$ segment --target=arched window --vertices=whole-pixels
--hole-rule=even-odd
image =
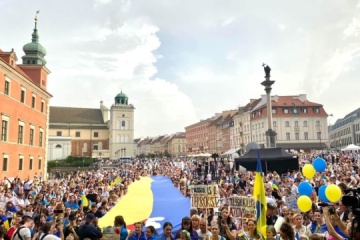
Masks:
[[[123,120],[121,123],[121,127],[124,128],[125,128],[126,124],[127,123]]]
[[[58,144],[54,147],[57,148],[61,148],[63,147],[59,144]]]

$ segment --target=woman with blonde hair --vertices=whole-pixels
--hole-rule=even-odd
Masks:
[[[200,229],[200,225],[199,224],[200,220],[200,216],[196,214],[191,217],[192,225],[192,229],[196,231]]]
[[[212,236],[211,234],[210,240],[225,240],[225,238],[223,236],[219,235],[220,229],[218,224],[217,223],[213,223],[211,226],[211,232]],[[207,239],[209,238],[207,235]]]
[[[294,226],[293,226],[295,233],[299,238],[300,235],[304,235],[309,236],[311,235],[311,233],[310,229],[303,225],[303,217],[301,213],[295,213],[293,216]]]

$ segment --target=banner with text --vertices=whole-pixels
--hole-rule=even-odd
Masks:
[[[231,211],[233,217],[245,219],[256,219],[256,201],[254,197],[240,196],[229,197],[229,201],[230,213]]]
[[[218,187],[217,185],[194,185],[192,186],[191,187],[191,205],[192,207],[201,208],[215,208],[220,207],[220,198],[219,194]]]

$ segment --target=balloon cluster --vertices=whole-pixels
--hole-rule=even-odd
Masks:
[[[299,209],[303,212],[307,212],[311,210],[312,204],[310,197],[313,191],[313,188],[310,183],[306,182],[301,182],[298,187],[298,189],[300,196],[297,201],[297,205]],[[341,190],[338,186],[334,184],[324,185],[319,188],[318,193],[320,199],[324,202],[337,202],[341,197]],[[310,180],[314,177],[316,172],[322,173],[321,172],[325,171],[327,165],[325,160],[319,157],[314,160],[312,165],[310,164],[305,164],[302,170],[303,175]]]

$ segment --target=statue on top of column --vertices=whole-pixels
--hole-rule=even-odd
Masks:
[[[270,73],[271,69],[267,64],[263,63],[262,65],[264,69],[266,75],[264,76],[266,77],[270,77]]]

